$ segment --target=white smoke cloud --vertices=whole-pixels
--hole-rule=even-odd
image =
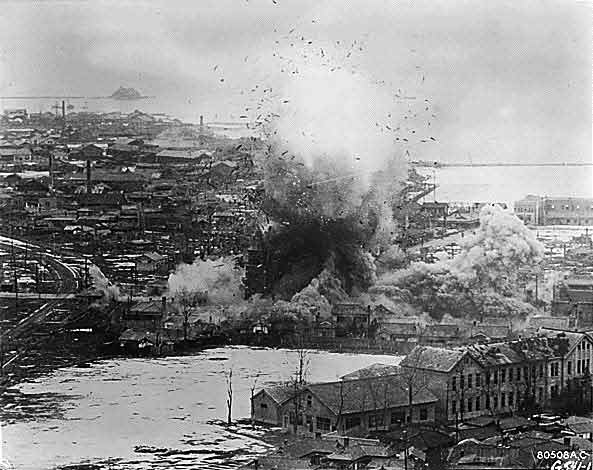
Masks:
[[[103,297],[102,301],[107,303],[123,300],[123,297],[118,286],[111,284],[107,278],[99,268],[95,265],[91,265],[89,269],[89,274],[93,287],[102,292],[104,297]]]
[[[390,91],[361,74],[349,70],[332,68],[318,64],[303,63],[298,65],[298,74],[291,75],[281,91],[281,101],[267,132],[277,153],[302,162],[312,176],[314,189],[320,193],[324,213],[330,216],[351,214],[361,206],[363,200],[371,191],[381,219],[379,233],[384,239],[384,233],[391,234],[393,230],[390,204],[380,204],[389,200],[398,186],[407,176],[407,167],[403,149],[396,144],[394,135],[395,131],[392,116],[396,116],[398,111]]]
[[[243,274],[242,270],[237,268],[231,258],[221,258],[217,260],[198,260],[192,264],[179,264],[174,273],[170,274],[168,281],[169,294],[174,297],[190,295],[202,295],[207,296],[208,303],[219,305],[240,304],[243,300],[243,295],[241,289],[241,278]]]
[[[543,258],[543,246],[523,223],[511,213],[496,206],[487,206],[482,209],[480,216],[480,225],[474,236],[469,236],[462,242],[460,254],[450,260],[442,260],[432,264],[421,262],[413,263],[409,268],[383,274],[379,279],[374,291],[387,295],[391,292],[397,297],[402,289],[408,295],[411,303],[428,312],[436,318],[448,313],[455,316],[473,316],[485,313],[495,316],[509,317],[515,315],[524,317],[533,313],[534,308],[520,301],[518,279],[521,271],[537,265]]]

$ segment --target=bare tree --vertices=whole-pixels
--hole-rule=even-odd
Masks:
[[[253,429],[255,426],[255,419],[253,407],[253,402],[255,394],[255,390],[257,385],[258,377],[259,379],[260,372],[258,371],[250,388],[251,402],[252,409],[251,412],[251,424]]]
[[[302,410],[302,391],[307,381],[310,361],[308,351],[302,347],[297,350],[297,362],[293,376],[291,377],[290,384],[293,389],[294,418],[293,427],[294,433],[298,434],[298,423]]]
[[[180,307],[183,318],[183,337],[184,341],[188,341],[189,331],[189,321],[194,308],[198,304],[200,299],[203,294],[202,292],[192,292],[185,287],[177,291],[176,291],[174,295]]]
[[[227,397],[226,401],[227,409],[227,425],[231,426],[232,422],[232,410],[233,396],[232,373],[233,375],[232,369],[230,369],[227,376],[226,380],[227,388]]]
[[[423,346],[418,346],[418,352],[409,364],[402,368],[400,376],[402,380],[403,389],[407,392],[407,411],[408,415],[407,422],[411,424],[413,413],[413,401],[415,396],[428,388],[428,380],[422,371],[423,361],[424,363],[425,350]]]

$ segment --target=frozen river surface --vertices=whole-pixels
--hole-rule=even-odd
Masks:
[[[97,362],[89,368],[70,368],[62,369],[33,382],[21,384],[3,398],[2,415],[3,457],[19,469],[47,469],[62,465],[85,462],[105,462],[104,468],[120,469],[193,468],[236,468],[254,455],[266,451],[269,447],[257,438],[261,431],[253,430],[248,426],[227,428],[216,422],[226,417],[226,373],[232,368],[234,394],[233,419],[249,417],[251,388],[255,382],[258,389],[268,384],[288,380],[297,365],[296,351],[233,347],[210,349],[198,355],[155,359],[122,359]],[[309,381],[334,380],[342,375],[377,362],[395,364],[401,359],[395,356],[310,352]]]

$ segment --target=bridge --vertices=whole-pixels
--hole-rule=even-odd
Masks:
[[[410,161],[409,163],[413,166],[417,167],[436,168],[461,167],[593,167],[593,162],[529,162],[486,162],[482,163],[476,162],[453,162],[427,161]]]

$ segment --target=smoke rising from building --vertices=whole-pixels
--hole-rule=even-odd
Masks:
[[[243,296],[241,290],[241,278],[243,274],[242,270],[236,267],[233,258],[222,258],[217,260],[198,260],[191,264],[180,264],[168,279],[168,285],[169,295],[173,297],[184,296],[200,296],[212,304],[223,305],[230,305],[242,302]]]
[[[534,313],[534,307],[519,300],[518,283],[521,272],[538,264],[543,258],[543,246],[534,235],[517,217],[497,206],[485,206],[480,215],[480,225],[475,234],[466,238],[461,244],[461,253],[450,260],[442,260],[432,264],[421,262],[412,263],[409,268],[383,274],[371,292],[391,298],[405,298],[420,311],[428,312],[433,318],[440,319],[446,314],[463,317],[490,316],[509,317],[513,315],[526,316]]]
[[[117,301],[122,301],[123,297],[118,286],[111,284],[101,270],[96,265],[91,265],[88,271],[93,287],[103,293],[103,297],[98,303],[109,303]]]
[[[396,230],[392,215],[393,199],[407,175],[406,162],[396,144],[388,122],[394,110],[393,99],[386,90],[360,75],[343,70],[331,72],[320,67],[303,68],[282,90],[282,100],[267,129],[270,144],[265,166],[265,186],[267,199],[263,209],[277,224],[266,237],[270,260],[268,269],[274,282],[272,294],[288,300],[316,278],[318,289],[337,299],[359,294],[368,288],[375,280],[374,261],[369,251],[390,245]]]

